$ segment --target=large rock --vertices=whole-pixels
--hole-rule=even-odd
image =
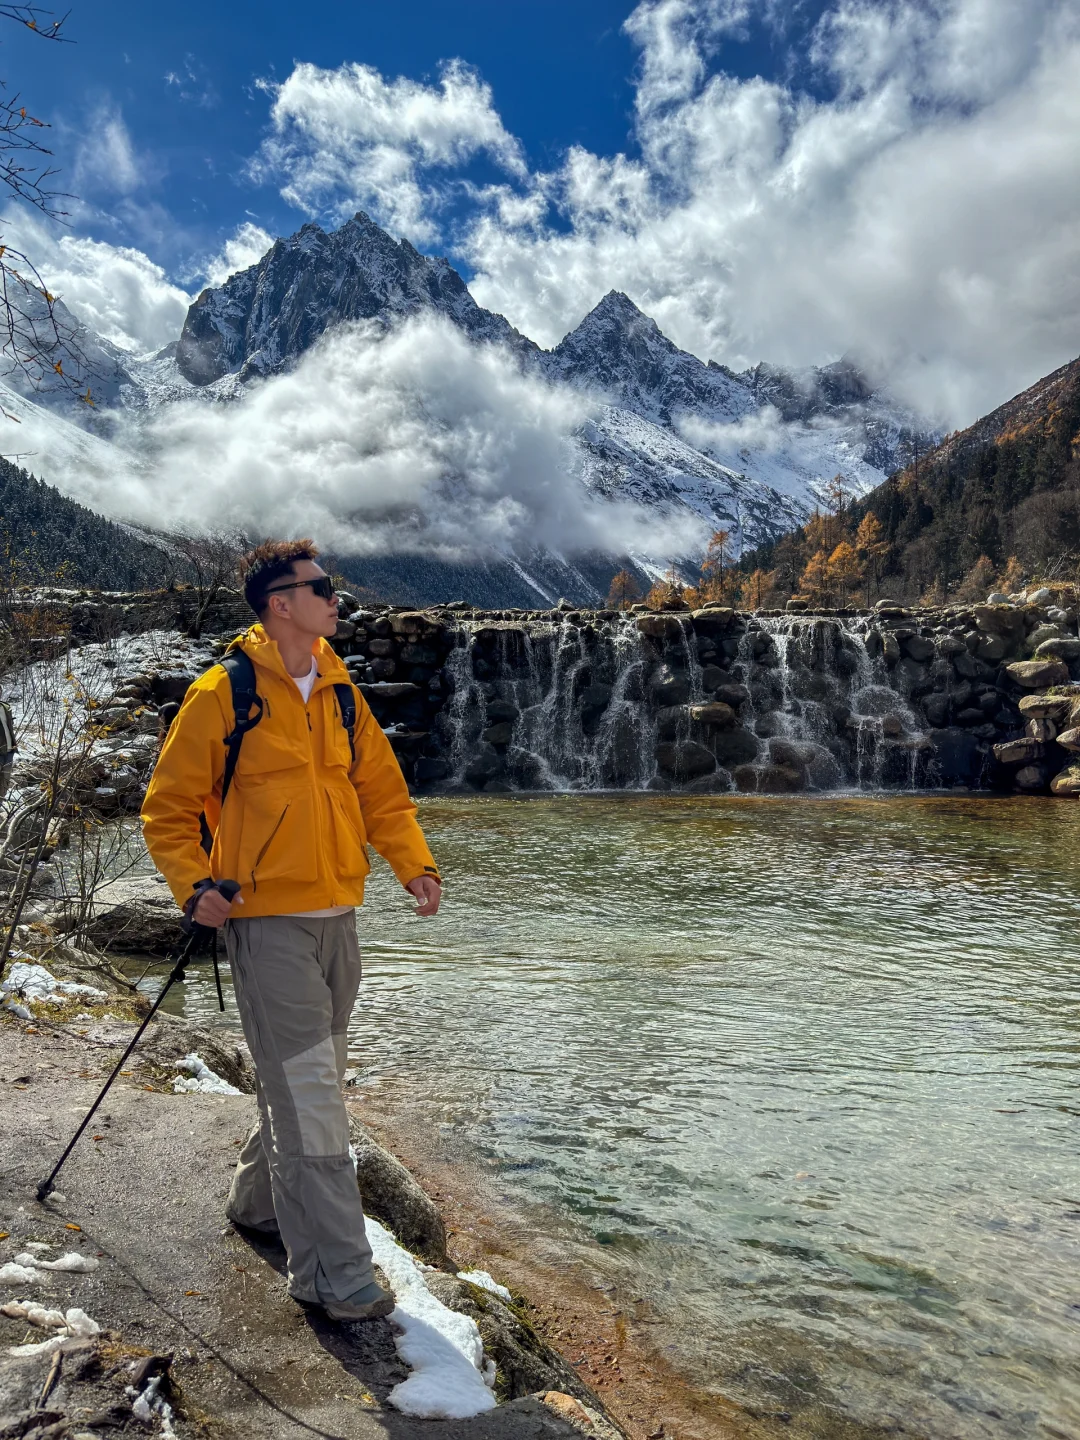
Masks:
[[[90,916],[84,930],[87,939],[100,949],[115,952],[164,956],[171,952],[183,937],[180,927],[181,912],[168,887],[159,876],[144,875],[124,877],[104,884],[96,891]]]
[[[656,748],[656,758],[659,768],[676,779],[689,779],[712,772],[716,769],[716,759],[712,752],[696,742],[689,741],[682,743],[661,742]]]
[[[191,672],[176,670],[168,670],[155,673],[151,680],[151,692],[155,703],[159,705],[171,701],[182,701],[188,689],[196,677]]]
[[[655,640],[662,641],[677,640],[683,632],[679,619],[675,615],[657,614],[650,614],[638,617],[636,623],[638,630],[643,634]]]
[[[733,726],[736,720],[735,713],[731,706],[720,700],[691,706],[689,712],[692,719],[711,728],[729,728]]]
[[[357,1179],[365,1210],[390,1228],[401,1244],[430,1263],[441,1266],[447,1262],[445,1227],[437,1208],[402,1163],[378,1145],[367,1131],[354,1117],[349,1117],[350,1139],[356,1154]]]
[[[673,670],[670,666],[662,665],[651,680],[650,685],[655,702],[660,706],[686,705],[690,698],[690,684],[686,675],[679,671]]]
[[[1080,796],[1080,761],[1072,761],[1051,780],[1050,787],[1053,794],[1064,796]]]
[[[1032,738],[1023,738],[993,745],[994,756],[999,763],[1007,765],[1026,765],[1041,759],[1045,753],[1045,746],[1039,741]]]
[[[721,701],[736,710],[750,699],[749,691],[745,685],[734,682],[711,687],[714,700]]]
[[[1069,719],[1073,705],[1077,702],[1075,696],[1024,695],[1019,701],[1019,710],[1023,719],[1049,719],[1060,725]]]
[[[483,731],[482,736],[483,740],[493,745],[507,745],[511,742],[513,734],[513,723],[509,721],[502,721],[492,725]]]
[[[973,612],[976,625],[979,631],[985,634],[1002,636],[1012,644],[1017,644],[1023,639],[1025,632],[1024,614],[1021,610],[1009,604],[999,605],[987,605],[976,605]]]
[[[1065,636],[1054,636],[1041,641],[1037,644],[1034,653],[1036,659],[1056,659],[1065,662],[1080,660],[1080,638]]]
[[[1039,790],[1045,788],[1047,781],[1047,773],[1045,767],[1040,764],[1032,764],[1021,768],[1015,773],[1014,782],[1017,788],[1030,791]]]
[[[728,730],[717,731],[712,738],[712,749],[719,764],[730,769],[735,766],[750,762],[756,758],[760,749],[760,742],[756,736],[744,728],[738,726]]]
[[[922,663],[931,660],[935,653],[935,646],[932,639],[916,634],[900,641],[901,649],[905,656],[918,663]]]
[[[1057,743],[1066,750],[1072,752],[1080,752],[1080,728],[1073,727],[1061,732],[1057,737]]]
[[[693,611],[690,618],[696,632],[700,634],[715,634],[724,632],[731,627],[734,621],[734,612],[731,608],[717,605]]]
[[[190,1053],[196,1053],[214,1073],[245,1094],[255,1094],[255,1072],[247,1048],[236,1043],[242,1037],[214,1026],[197,1026],[182,1018],[159,1011],[154,1022],[134,1053],[133,1062],[166,1069],[176,1067]]]
[[[1014,662],[1005,667],[1006,672],[1015,683],[1027,690],[1039,690],[1069,683],[1070,676],[1067,665],[1062,660],[1049,659]]]

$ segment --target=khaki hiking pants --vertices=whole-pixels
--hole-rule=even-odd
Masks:
[[[362,969],[353,911],[344,915],[323,919],[280,916],[229,921],[224,929],[242,1027],[255,1065],[260,1119],[241,1150],[227,1205],[228,1218],[257,1229],[278,1228],[288,1256],[288,1292],[298,1300],[313,1303],[348,1300],[375,1279],[354,1166],[349,1154],[349,1128],[341,1087],[347,1052],[346,1029],[359,988]]]

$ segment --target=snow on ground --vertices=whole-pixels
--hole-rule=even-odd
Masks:
[[[174,1412],[171,1406],[158,1392],[164,1376],[160,1373],[150,1378],[141,1394],[132,1386],[126,1387],[126,1394],[133,1399],[132,1411],[136,1418],[147,1424],[152,1424],[155,1417],[161,1420],[161,1434],[164,1440],[176,1440],[176,1433],[172,1424]]]
[[[82,1309],[73,1306],[63,1313],[30,1302],[10,1301],[0,1307],[0,1312],[11,1318],[25,1319],[29,1323],[44,1329],[51,1329],[56,1332],[48,1339],[37,1344],[12,1346],[7,1348],[7,1354],[21,1358],[51,1353],[62,1348],[66,1340],[88,1338],[98,1335],[101,1330],[100,1325]]]
[[[394,1339],[399,1354],[412,1373],[394,1388],[387,1399],[400,1412],[422,1418],[464,1419],[494,1408],[497,1403],[490,1387],[494,1382],[494,1363],[484,1364],[483,1345],[477,1326],[471,1318],[448,1309],[428,1290],[419,1266],[382,1225],[368,1217],[366,1225],[375,1260],[390,1281],[397,1303],[391,1319],[401,1331]]]
[[[194,1078],[176,1077],[173,1082],[174,1093],[205,1093],[221,1095],[240,1095],[241,1091],[228,1083],[210,1069],[197,1053],[191,1052],[177,1063],[183,1068],[191,1072]]]
[[[85,717],[90,702],[100,705],[110,698],[126,676],[163,670],[179,670],[198,675],[214,658],[207,641],[189,639],[172,630],[153,630],[138,634],[123,634],[112,639],[84,644],[52,659],[36,661],[5,682],[4,698],[11,706],[22,759],[49,752],[54,745],[60,723],[68,709],[80,719]]]
[[[495,1281],[489,1273],[483,1270],[475,1270],[464,1272],[459,1272],[457,1278],[489,1291],[507,1302],[512,1302],[511,1292],[504,1286]]]
[[[58,980],[43,966],[20,959],[10,966],[0,986],[0,992],[5,995],[20,994],[25,1000],[52,1001],[58,1003],[75,996],[83,996],[95,1001],[104,1001],[107,997],[107,992],[89,985],[75,982]],[[9,1004],[8,1008],[15,1008],[14,1004]],[[15,952],[21,955],[26,952]]]

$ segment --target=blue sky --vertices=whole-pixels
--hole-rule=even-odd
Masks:
[[[1080,352],[1080,0],[604,0],[301,6],[243,0],[164,7],[118,0],[74,0],[66,46],[47,44],[9,25],[0,30],[0,72],[34,112],[51,121],[62,183],[78,195],[68,230],[50,229],[8,206],[3,236],[26,250],[83,321],[124,347],[146,353],[175,338],[192,294],[257,259],[273,238],[313,218],[332,226],[360,207],[423,250],[451,255],[479,299],[542,344],[553,344],[611,288],[622,289],[682,347],[739,369],[762,359],[799,366],[852,355],[919,409],[950,427],[967,422]]]
[[[622,26],[635,7],[623,0],[535,0],[531,3],[475,0],[457,6],[430,0],[329,5],[316,11],[274,0],[192,0],[181,6],[149,5],[128,0],[76,0],[64,32],[72,43],[54,46],[9,26],[0,55],[0,73],[36,114],[54,123],[56,155],[64,178],[98,214],[78,216],[77,228],[105,239],[152,248],[156,259],[180,276],[196,257],[219,245],[245,215],[273,234],[289,233],[309,217],[283,201],[275,184],[254,182],[246,167],[268,130],[269,98],[257,82],[285,80],[299,59],[329,70],[351,61],[368,64],[387,76],[433,81],[442,63],[458,57],[477,70],[489,86],[506,129],[520,140],[532,169],[550,169],[576,143],[600,155],[636,154],[633,81],[640,55]],[[742,76],[791,77],[813,88],[815,77],[800,64],[800,46],[824,6],[804,2],[767,20],[752,17],[709,56],[709,68]],[[122,117],[146,177],[133,202],[118,208],[107,175],[88,174],[77,164],[80,149],[105,116]],[[486,172],[481,158],[467,172],[480,180]]]

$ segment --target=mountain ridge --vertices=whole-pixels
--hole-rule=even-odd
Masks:
[[[61,413],[100,436],[111,432],[138,441],[140,423],[178,402],[237,402],[251,384],[265,383],[299,363],[337,325],[364,322],[384,332],[416,315],[438,314],[477,344],[500,346],[523,370],[547,383],[587,397],[589,416],[571,438],[585,492],[600,500],[627,503],[687,533],[729,529],[737,546],[766,544],[804,521],[819,502],[825,483],[839,473],[849,493],[864,494],[905,459],[913,440],[929,445],[930,429],[844,360],[795,372],[764,364],[742,374],[679,349],[622,291],[610,290],[552,350],[543,350],[504,318],[478,305],[463,279],[445,258],[425,256],[360,212],[333,232],[309,222],[290,237],[279,239],[259,261],[193,300],[178,339],[142,360],[102,350],[113,376],[100,408],[91,414]],[[554,588],[583,603],[602,598],[602,564],[595,553],[586,565],[532,552],[486,557],[484,592],[492,596],[492,564],[516,596],[525,583],[544,601]],[[694,556],[609,555],[611,573],[629,559],[647,580],[677,562],[692,574]],[[443,570],[457,585],[458,571],[427,555],[422,565],[399,564],[411,594]],[[40,405],[62,408],[48,397],[34,397]]]

